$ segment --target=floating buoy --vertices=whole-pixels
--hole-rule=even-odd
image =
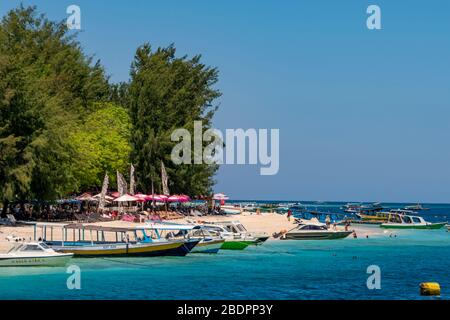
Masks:
[[[425,283],[421,283],[420,286],[420,294],[426,296],[436,296],[440,295],[440,287],[439,283],[429,282]]]

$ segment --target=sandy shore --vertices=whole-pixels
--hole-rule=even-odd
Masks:
[[[184,223],[188,221],[208,222],[237,220],[241,222],[249,232],[265,232],[271,236],[274,233],[283,230],[289,230],[295,227],[293,220],[288,221],[285,215],[273,213],[263,213],[259,215],[250,213],[244,213],[239,215],[225,216],[212,216],[204,217],[179,219],[171,222]],[[28,240],[34,238],[34,230],[32,225],[19,225],[14,227],[8,226],[0,226],[0,252],[4,252],[8,250],[12,244],[6,240],[7,236],[13,235],[18,237],[22,237]],[[350,229],[356,231],[358,237],[375,236],[379,236],[383,235],[383,230],[376,226],[351,225]],[[134,227],[139,225],[139,223],[120,221],[113,221],[109,222],[93,223],[96,225],[115,227]],[[54,240],[60,240],[61,236],[59,231],[55,231]],[[340,225],[337,229],[344,229]]]

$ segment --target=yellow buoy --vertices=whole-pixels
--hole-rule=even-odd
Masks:
[[[428,296],[436,296],[440,295],[440,287],[439,283],[428,282],[426,283],[421,283],[420,286],[420,291],[421,295]]]

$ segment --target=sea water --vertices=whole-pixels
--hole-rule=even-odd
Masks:
[[[365,238],[324,241],[268,241],[261,246],[252,246],[243,251],[221,251],[217,254],[190,254],[185,257],[115,258],[72,259],[69,265],[77,265],[80,269],[80,289],[68,289],[67,280],[70,276],[65,268],[0,268],[0,299],[437,299],[419,296],[419,285],[423,282],[439,282],[441,287],[441,299],[450,299],[450,232],[442,230],[390,230],[377,236]],[[380,267],[380,289],[369,289],[367,285],[369,276],[368,267],[374,265]],[[444,209],[441,213],[431,210],[423,215],[444,217]]]

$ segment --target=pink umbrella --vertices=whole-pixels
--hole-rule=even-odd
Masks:
[[[139,199],[139,198],[132,196],[128,194],[124,195],[113,200],[116,202],[129,202],[138,201]]]
[[[140,202],[144,202],[150,200],[148,195],[143,194],[139,193],[140,194],[136,194],[133,196],[139,199],[136,201]],[[151,196],[150,197],[151,199]]]
[[[168,203],[169,202],[186,202],[190,200],[187,200],[186,196],[173,195],[167,198]]]

